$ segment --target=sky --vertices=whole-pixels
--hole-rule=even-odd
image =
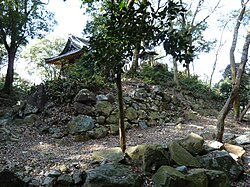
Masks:
[[[63,0],[50,0],[48,7],[50,11],[55,13],[55,18],[58,23],[58,24],[55,28],[53,33],[49,34],[52,35],[64,37],[66,38],[69,34],[72,34],[78,36],[82,36],[82,32],[84,28],[88,18],[84,14],[85,9],[83,7],[81,10],[81,1],[79,0],[68,0],[64,2]]]
[[[80,8],[81,6],[81,0],[68,0],[65,2],[62,0],[50,0],[48,7],[50,11],[55,13],[55,18],[58,23],[55,27],[53,32],[47,36],[59,36],[67,39],[68,35],[71,34],[82,37],[84,37],[82,33],[86,23],[89,18],[83,14],[85,10]],[[211,27],[205,32],[206,39],[210,39],[219,38],[222,33],[218,27],[217,19],[224,16],[224,14],[233,10],[240,8],[240,0],[231,0],[229,4],[227,0],[221,0],[220,8],[218,13],[212,15],[207,21]],[[203,54],[199,56],[199,59],[194,60],[194,62],[190,67],[192,74],[194,66],[194,73],[198,75],[205,81],[210,77],[212,70],[213,64],[215,60],[215,53],[216,47],[214,51],[212,51],[208,54]],[[231,44],[232,38],[232,31],[228,31],[224,33],[223,39],[226,43],[223,47],[218,56],[218,60],[216,70],[214,76],[213,82],[215,83],[219,81],[222,77],[221,72],[229,63],[229,52]],[[219,0],[207,0],[206,6],[198,16],[199,19],[203,19],[207,14],[209,7],[213,7]],[[21,70],[20,74],[25,75],[25,66],[16,68]],[[239,60],[240,55],[236,53],[236,60]],[[169,67],[171,67],[171,63],[168,63]],[[243,48],[239,45],[239,49]]]

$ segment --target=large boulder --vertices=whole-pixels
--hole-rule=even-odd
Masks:
[[[107,101],[98,101],[95,106],[96,112],[100,114],[101,115],[105,116],[109,116],[111,113],[113,109],[113,107],[111,103]]]
[[[208,187],[208,178],[204,170],[205,169],[191,169],[190,171],[189,169],[187,176],[186,174],[186,179],[188,182],[190,186],[195,187]]]
[[[69,133],[71,134],[75,134],[79,133],[86,132],[94,128],[95,127],[93,118],[90,116],[83,115],[79,115],[76,117],[72,118],[72,120],[67,124]]]
[[[75,95],[74,101],[80,103],[88,105],[93,105],[95,104],[97,99],[96,98],[95,94],[90,91],[87,89],[84,89],[80,90],[76,96]]]
[[[136,165],[140,165],[145,172],[150,173],[154,173],[163,165],[169,165],[170,163],[170,155],[167,149],[160,145],[156,145],[150,144],[152,145],[140,145],[132,147],[129,148],[128,151],[129,156],[133,159],[133,161]]]
[[[144,88],[137,88],[132,94],[133,99],[137,101],[144,101],[147,96],[147,94],[148,94],[146,89]]]
[[[234,140],[236,144],[240,145],[249,144],[250,144],[250,134],[244,134],[246,135],[241,135],[238,137],[234,139],[236,140]]]
[[[4,169],[6,170],[1,170],[0,173],[0,186],[3,187],[26,187],[28,184],[19,178],[16,174],[11,171]]]
[[[73,180],[72,176],[68,175],[70,174],[64,173],[60,175],[57,179],[56,186],[59,186],[57,187],[62,186],[60,187],[67,186],[72,186],[74,184],[74,180]]]
[[[229,154],[227,151],[223,150],[219,151],[220,150],[216,150],[209,153],[200,157],[200,162],[201,162],[203,167],[207,169],[209,169],[223,171],[226,173],[230,180],[236,180],[243,171],[243,167],[236,162]]]
[[[176,169],[169,166],[161,166],[153,176],[152,178],[155,185],[155,187],[182,187],[186,186],[185,176],[180,172],[176,170]]]
[[[183,147],[189,152],[193,155],[197,155],[198,154],[203,150],[204,146],[204,139],[200,136],[194,133],[190,133],[187,137],[178,141],[179,144]]]
[[[108,161],[115,162],[113,161],[117,162],[121,161],[124,157],[123,153],[122,152],[120,147],[112,147],[114,148],[109,148],[102,150],[94,151],[92,154],[92,158],[97,161],[101,162],[102,161]]]
[[[88,170],[86,171],[87,175],[86,180],[83,186],[84,187],[135,187],[141,187],[142,183],[142,178],[141,180],[140,176],[133,172],[129,166],[119,164],[115,163],[105,163],[107,164],[102,164],[101,166],[94,169]]]
[[[197,158],[194,157],[185,149],[178,143],[174,141],[175,142],[173,142],[169,144],[169,148],[172,160],[177,164],[181,166],[183,165],[185,166],[196,167],[200,167],[201,165]]]
[[[136,120],[138,116],[138,115],[136,111],[133,107],[128,107],[125,111],[125,117],[130,121]]]
[[[189,170],[187,175],[185,176],[188,183],[186,186],[195,187],[230,187],[230,183],[228,178],[226,174],[222,171],[215,170],[199,169],[193,169]]]
[[[213,170],[201,169],[193,169],[189,170],[187,174],[184,174],[169,166],[163,166],[152,176],[153,180],[156,187],[209,187],[230,187],[230,183],[228,178],[226,174],[222,171]]]
[[[208,178],[209,184],[208,182],[208,187],[229,187],[231,186],[230,183],[228,176],[225,174],[226,173],[221,171],[215,170],[205,170],[205,172]]]
[[[223,147],[232,157],[234,159],[238,162],[241,162],[242,164],[242,160],[241,160],[246,151],[245,152],[244,148],[239,146],[230,144],[228,143],[224,143]]]
[[[36,88],[38,89],[27,98],[27,102],[24,108],[23,112],[20,112],[21,117],[23,115],[25,116],[31,114],[37,113],[42,110],[45,106],[48,100],[48,98],[44,90],[44,86],[42,85],[40,85]]]
[[[84,104],[83,103],[75,102],[74,103],[74,109],[77,114],[80,114],[89,115],[93,114],[95,108],[93,106]]]

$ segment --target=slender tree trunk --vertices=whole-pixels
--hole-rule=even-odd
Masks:
[[[238,92],[236,97],[235,98],[234,102],[233,102],[234,116],[234,121],[239,121],[240,111],[240,105],[239,96],[239,92]]]
[[[237,98],[239,94],[241,80],[244,72],[245,70],[245,66],[247,62],[248,58],[248,53],[250,41],[250,32],[248,32],[246,37],[242,52],[241,61],[237,73],[235,84],[233,85],[231,93],[225,104],[219,114],[217,120],[217,133],[216,137],[217,141],[218,141],[222,142],[224,131],[224,121],[228,113],[231,108],[232,104],[235,100],[236,96]]]
[[[131,72],[132,75],[136,74],[137,68],[138,70],[139,58],[139,49],[137,48],[135,48],[133,54],[133,59],[132,63]]]
[[[232,84],[235,84],[236,80],[236,75],[237,77],[236,71],[235,58],[234,53],[235,51],[238,38],[238,31],[245,13],[246,5],[243,4],[243,6],[239,15],[237,18],[236,27],[235,25],[233,36],[232,44],[230,50],[230,64],[231,70]],[[240,110],[239,93],[237,93],[234,99],[233,107],[234,111],[234,120],[238,122]]]
[[[245,108],[241,113],[239,119],[239,121],[242,121],[244,117],[245,113],[246,114],[250,107],[250,102],[248,102],[247,106]]]
[[[178,71],[178,67],[177,62],[175,58],[173,58],[173,68],[174,78],[174,82],[175,82],[178,87],[179,85]]]
[[[190,66],[189,65],[191,64],[187,63],[186,64],[186,69],[187,77],[190,78]]]
[[[8,51],[8,64],[7,73],[5,79],[5,83],[3,88],[3,92],[7,94],[11,94],[13,88],[14,72],[14,63],[16,51],[16,49],[12,49],[11,47]]]
[[[122,84],[121,77],[122,71],[120,67],[118,69],[117,75],[116,82],[118,93],[118,97],[119,113],[119,130],[120,142],[120,146],[122,150],[123,153],[125,153],[126,147],[126,136],[125,132],[124,115],[124,110],[123,101]]]
[[[217,131],[216,140],[220,142],[222,142],[224,131],[224,126],[225,126],[224,122],[227,115],[231,108],[235,95],[235,94],[232,93],[236,91],[236,87],[234,91],[234,88],[233,87],[233,89],[232,92],[224,105],[217,118],[217,125],[216,123]]]

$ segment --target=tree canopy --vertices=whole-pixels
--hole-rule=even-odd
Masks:
[[[2,0],[0,3],[0,13],[1,11],[0,20],[0,43],[3,44],[8,54],[8,67],[4,86],[3,91],[7,93],[10,93],[12,89],[14,70],[14,62],[17,50],[21,46],[27,44],[28,40],[37,37],[41,37],[51,30],[56,22],[54,20],[54,15],[46,10],[45,5],[42,1],[38,0]]]
[[[40,78],[43,80],[51,80],[59,76],[59,67],[56,68],[56,67],[50,64],[46,64],[44,59],[59,55],[65,45],[66,41],[62,38],[58,37],[47,37],[49,38],[44,38],[36,40],[36,42],[32,44],[27,46],[25,50],[21,53],[21,57],[27,62],[28,66],[27,70],[28,70],[29,74],[35,74],[33,73],[39,74]]]

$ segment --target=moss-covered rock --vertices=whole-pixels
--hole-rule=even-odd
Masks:
[[[182,187],[186,186],[187,182],[186,183],[185,177],[182,173],[173,168],[169,166],[161,166],[153,176],[152,178],[155,185],[155,187]]]
[[[205,170],[205,172],[208,178],[208,187],[229,187],[231,186],[230,183],[228,176],[222,171],[214,170]]]
[[[243,167],[236,162],[229,154],[227,151],[221,150],[222,151],[217,150],[209,153],[200,157],[200,160],[204,168],[209,169],[223,171],[226,173],[230,180],[234,180],[238,178],[239,176],[243,171]]]
[[[97,168],[86,171],[87,173],[87,177],[84,186],[85,187],[134,187],[141,187],[142,185],[142,180],[140,176],[133,172],[131,168],[128,166],[115,163],[106,163],[108,164],[104,164]]]
[[[226,174],[222,171],[214,170],[209,170],[200,168],[198,169],[193,169],[189,170],[187,176],[186,174],[185,178],[188,182],[186,185],[186,187],[230,187],[230,183],[228,178]]]
[[[156,145],[150,144],[152,145],[140,145],[129,148],[128,151],[129,156],[131,157],[136,165],[140,165],[143,169],[146,172],[150,173],[154,173],[163,165],[169,165],[170,161],[170,155],[167,149],[165,148],[161,145]]]
[[[110,124],[118,124],[119,122],[119,114],[117,111],[117,113],[109,115],[106,120],[107,123]]]
[[[94,129],[94,134],[93,138],[96,139],[102,138],[106,136],[108,132],[108,129],[106,127],[102,126],[99,127]]]
[[[188,172],[188,173],[185,177],[185,178],[188,182],[188,186],[193,187],[208,187],[208,178],[204,170],[205,169],[193,169]]]
[[[203,150],[204,146],[204,139],[200,136],[199,135],[194,133],[190,133],[186,138],[182,139],[179,141],[177,142],[189,152],[193,155],[197,155],[198,154]]]
[[[124,157],[120,147],[112,147],[114,148],[109,148],[104,150],[94,151],[92,154],[92,158],[97,161],[105,161],[103,160],[110,161],[115,161],[117,162],[123,159]]]
[[[172,160],[177,164],[181,166],[182,165],[193,167],[200,167],[201,165],[199,161],[189,153],[189,152],[176,142],[175,141],[169,144],[169,148]]]
[[[98,101],[95,106],[95,108],[98,114],[99,113],[101,115],[105,116],[109,116],[113,109],[113,107],[111,103],[107,101]]]
[[[138,116],[138,115],[136,111],[133,107],[128,107],[125,111],[125,117],[130,121],[136,120]]]
[[[86,132],[89,130],[93,129],[95,127],[93,118],[91,116],[81,115],[76,116],[78,117],[73,117],[71,121],[67,124],[69,133],[71,134],[75,134],[79,133]]]

